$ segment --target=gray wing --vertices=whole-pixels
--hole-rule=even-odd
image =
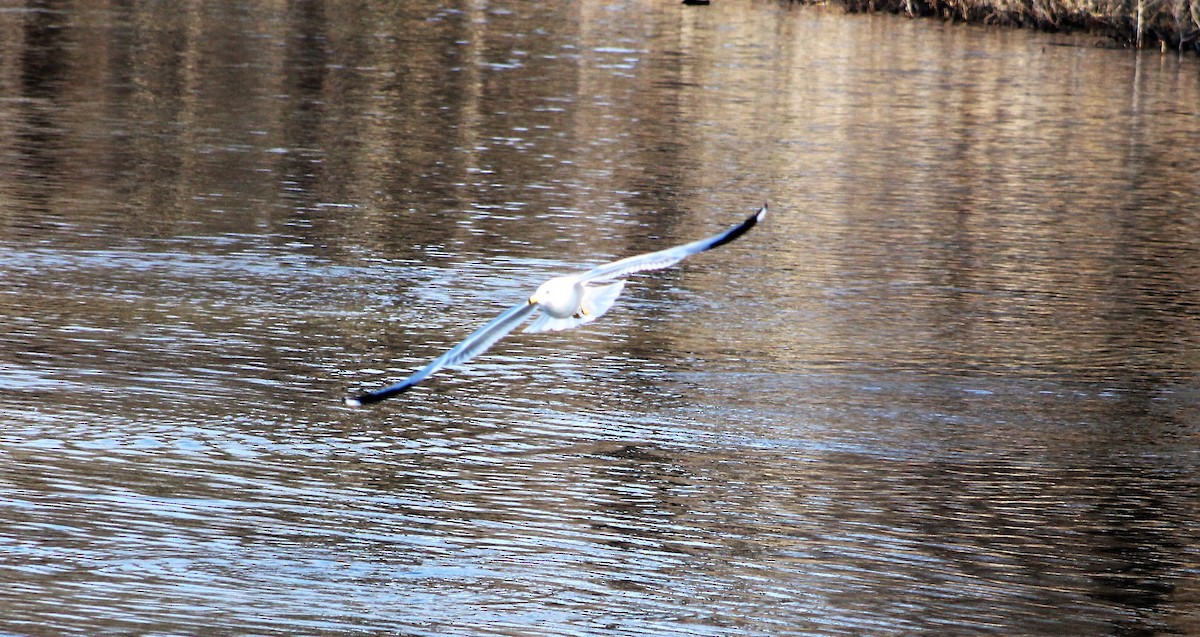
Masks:
[[[637,272],[666,268],[689,256],[729,243],[747,232],[766,216],[768,208],[765,203],[758,211],[741,223],[718,235],[679,246],[658,251],[630,257],[598,266],[580,276],[580,281],[584,283],[612,280],[624,277]]]
[[[508,309],[490,322],[477,330],[461,342],[404,380],[379,390],[345,398],[344,401],[347,405],[355,407],[374,403],[406,391],[444,367],[463,363],[481,354],[513,330],[526,318],[537,309],[536,305],[524,302]]]

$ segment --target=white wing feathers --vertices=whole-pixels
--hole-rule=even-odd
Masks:
[[[748,231],[767,214],[768,209],[765,203],[757,212],[738,225],[720,234],[683,245],[654,252],[629,257],[593,268],[580,277],[581,282],[597,282],[621,278],[637,272],[661,269],[675,264],[687,257],[733,241]]]
[[[448,351],[406,379],[397,383],[379,390],[343,399],[347,405],[356,407],[377,402],[406,391],[437,371],[444,367],[464,363],[484,352],[514,329],[530,314],[537,309],[535,305],[525,302],[510,308]]]

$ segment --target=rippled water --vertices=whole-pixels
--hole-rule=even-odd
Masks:
[[[315,3],[80,6],[50,2],[0,10],[0,633],[36,635],[150,634],[657,635],[1065,634],[1200,635],[1200,151],[1197,61],[1093,48],[1087,41],[732,0],[698,8],[666,3],[422,3],[353,7]],[[340,396],[402,377],[555,273],[717,232],[766,201],[774,213],[748,237],[665,272],[634,278],[612,314],[572,333],[513,336],[480,360],[368,411],[342,408]]]

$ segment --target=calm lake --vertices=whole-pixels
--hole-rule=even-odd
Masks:
[[[72,3],[48,0],[0,8],[0,634],[27,635],[914,635],[1200,635],[1200,60],[1096,47],[1093,40],[740,0],[687,8],[674,1],[325,3],[319,2]],[[555,275],[707,236],[738,222],[767,200],[772,214],[743,239],[662,271],[634,276],[611,313],[573,332],[514,334],[468,366],[444,371],[413,391],[365,410],[343,407],[342,396],[401,379]]]

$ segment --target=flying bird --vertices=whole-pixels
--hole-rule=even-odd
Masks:
[[[462,364],[481,354],[513,330],[523,321],[540,310],[540,315],[523,330],[529,333],[570,329],[597,319],[609,310],[622,291],[627,277],[635,273],[666,268],[690,256],[728,243],[742,236],[764,218],[768,210],[766,203],[758,211],[739,224],[715,236],[667,249],[629,257],[601,265],[581,273],[556,277],[545,282],[526,300],[508,309],[448,351],[402,381],[375,391],[344,398],[345,405],[357,407],[378,402],[408,390],[444,367]]]

